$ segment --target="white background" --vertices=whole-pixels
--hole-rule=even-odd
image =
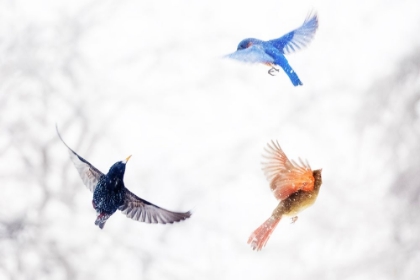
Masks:
[[[419,1],[276,1],[272,0],[250,1],[12,1],[1,0],[0,6],[0,206],[0,279],[199,279],[420,279],[420,253],[418,208],[418,185],[408,170],[418,162],[418,124],[420,91],[419,63],[410,58],[418,56],[420,23]],[[119,212],[112,216],[102,231],[94,225],[95,213],[91,205],[91,194],[83,185],[55,133],[55,122],[69,146],[105,173],[114,162],[132,155],[125,174],[125,185],[137,195],[167,209],[178,211],[194,210],[191,219],[174,225],[150,225],[129,220]],[[277,203],[261,170],[263,148],[272,139],[277,139],[290,159],[306,158],[313,169],[323,168],[323,184],[316,203],[302,213],[295,225],[283,219],[263,250],[255,253],[246,243],[251,232],[267,219]],[[250,37],[266,40],[277,38],[301,25],[310,10],[319,12],[319,30],[309,47],[286,57],[304,84],[295,88],[283,72],[274,77],[267,75],[267,66],[242,64],[221,57],[234,51],[241,40]],[[399,196],[399,178],[405,178],[408,196]],[[414,113],[404,118],[412,106]]]

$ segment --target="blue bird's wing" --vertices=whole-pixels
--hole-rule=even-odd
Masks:
[[[245,49],[239,50],[231,54],[224,56],[227,58],[233,59],[248,63],[270,63],[274,62],[274,59],[265,52],[263,47],[260,45],[253,45]]]
[[[60,139],[67,148],[68,148],[70,157],[80,176],[83,182],[88,189],[93,192],[95,189],[100,179],[104,174],[97,169],[91,164],[86,160],[80,156],[75,152],[65,143],[60,134],[58,130],[57,125],[56,127],[57,133]]]
[[[317,30],[318,26],[318,17],[316,13],[309,13],[303,24],[298,28],[288,33],[277,39],[266,41],[271,44],[284,54],[288,54],[307,46],[313,38]]]
[[[178,222],[186,219],[190,217],[191,213],[190,211],[183,213],[179,212],[175,212],[169,211],[140,198],[134,194],[124,187],[125,195],[124,200],[124,204],[118,208],[127,216],[127,217],[137,221],[148,223],[158,223],[162,224]]]

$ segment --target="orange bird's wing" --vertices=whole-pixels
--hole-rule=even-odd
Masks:
[[[289,196],[299,190],[310,191],[314,189],[314,179],[312,171],[308,163],[306,163],[299,159],[299,164],[289,160],[282,150],[278,142],[272,141],[265,150],[268,154],[263,156],[269,161],[263,162],[263,170],[267,178],[270,182],[270,187],[277,199],[282,200],[286,199]]]

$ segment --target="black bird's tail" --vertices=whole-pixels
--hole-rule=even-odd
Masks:
[[[103,213],[100,213],[97,217],[96,222],[95,220],[95,225],[99,226],[100,229],[104,229],[103,228],[107,220],[111,215]]]

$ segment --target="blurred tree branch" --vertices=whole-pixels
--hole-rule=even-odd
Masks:
[[[420,258],[420,217],[418,213],[420,202],[420,159],[419,155],[420,147],[420,53],[418,46],[400,62],[394,73],[377,82],[369,93],[366,102],[359,119],[359,123],[366,129],[377,129],[379,134],[378,149],[381,153],[386,155],[387,161],[382,172],[392,173],[394,179],[389,188],[390,199],[395,205],[389,204],[391,214],[392,228],[394,237],[393,244],[389,244],[390,251],[397,252],[399,257],[392,262],[395,268],[395,279],[418,279],[420,272],[419,267],[412,262]],[[412,270],[413,266],[417,269]]]
[[[0,34],[0,48],[2,60],[0,67],[1,82],[0,87],[0,129],[2,137],[0,145],[0,153],[4,163],[0,172],[2,184],[11,189],[8,193],[18,196],[19,200],[9,196],[4,198],[14,202],[6,204],[8,208],[0,213],[0,276],[22,279],[39,279],[49,275],[55,279],[59,278],[74,279],[77,274],[76,269],[66,256],[68,252],[62,249],[59,243],[60,238],[46,234],[51,228],[49,223],[52,214],[51,203],[59,201],[71,210],[74,206],[74,197],[80,188],[71,187],[67,174],[70,170],[68,161],[61,169],[62,179],[55,172],[57,164],[53,145],[58,142],[54,130],[55,115],[67,120],[63,128],[76,124],[81,128],[78,141],[91,142],[95,140],[89,133],[90,118],[86,116],[86,106],[82,106],[84,99],[80,90],[81,78],[85,74],[79,71],[87,65],[79,51],[78,43],[91,26],[86,24],[90,11],[85,9],[75,18],[65,18],[53,24],[40,24],[32,22],[1,22],[11,31],[7,34]]]

